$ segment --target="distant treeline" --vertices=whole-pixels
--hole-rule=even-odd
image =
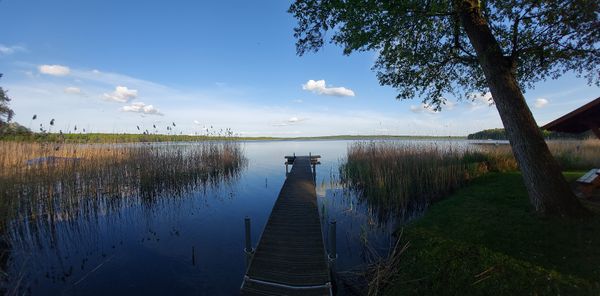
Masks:
[[[474,133],[468,135],[466,139],[480,140],[484,140],[488,139],[495,140],[507,140],[506,134],[504,128],[498,128],[496,129],[488,129],[484,130]],[[576,134],[556,132],[553,132],[545,130],[541,130],[544,138],[549,139],[584,139],[588,138],[592,135],[589,131],[584,133]]]
[[[310,140],[375,140],[388,139],[407,140],[440,139],[444,140],[455,139],[464,139],[464,137],[444,137],[422,136],[401,136],[359,135],[342,135],[336,136],[302,137],[287,138],[273,137],[245,137],[227,136],[183,135],[153,134],[105,133],[35,133],[29,131],[25,132],[20,132],[0,133],[0,141],[46,142],[79,143],[123,143],[146,142],[186,142],[216,140],[266,141],[268,140],[275,141]]]
[[[392,139],[402,140],[419,139],[440,139],[451,140],[464,139],[464,137],[448,136],[410,136],[388,135],[343,135],[283,138],[279,137],[244,137],[232,135],[228,136],[210,135],[189,135],[141,133],[136,134],[128,133],[64,133],[34,132],[27,128],[17,123],[10,123],[0,126],[0,141],[48,142],[77,143],[123,143],[146,142],[187,142],[213,140],[245,140],[250,141],[273,140],[281,141],[292,140],[369,140]]]
[[[184,135],[152,134],[142,133],[138,134],[116,133],[63,133],[33,132],[29,129],[17,123],[11,123],[0,126],[0,140],[5,141],[40,142],[84,143],[121,143],[144,142],[166,142],[189,141],[220,140],[225,140],[238,139],[232,136],[217,136],[195,135]]]
[[[5,141],[40,142],[82,143],[124,143],[147,142],[187,142],[213,140],[237,140],[242,138],[221,136],[185,135],[146,134],[118,134],[112,133],[108,134],[102,133],[83,133],[79,134],[71,133],[28,133],[26,134],[6,134],[0,135],[0,140]]]

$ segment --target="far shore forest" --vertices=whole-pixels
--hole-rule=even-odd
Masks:
[[[224,133],[211,133],[190,135],[178,134],[174,132],[170,134],[140,132],[142,133],[112,133],[68,132],[64,133],[61,131],[52,133],[46,132],[33,132],[29,129],[17,123],[9,123],[0,128],[0,141],[50,142],[73,143],[110,143],[157,142],[186,142],[216,140],[235,140],[254,141],[277,140],[352,140],[403,139],[435,139],[440,140],[444,139],[457,140],[463,139],[476,140],[508,140],[505,131],[501,128],[483,130],[463,136],[405,135],[338,135],[303,137],[255,137],[241,136],[232,132]],[[564,133],[541,130],[546,140],[583,140],[594,136],[590,131],[579,134]]]

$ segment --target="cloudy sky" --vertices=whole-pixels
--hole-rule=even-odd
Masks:
[[[446,135],[463,135],[486,128],[502,127],[495,107],[487,105],[485,95],[471,100],[452,97],[442,112],[433,112],[417,100],[396,101],[394,88],[380,86],[371,70],[376,54],[366,52],[344,57],[340,48],[328,45],[319,53],[296,57],[292,32],[295,20],[287,13],[288,1],[68,1],[0,0],[0,17],[4,24],[0,28],[0,86],[8,90],[16,121],[35,129],[55,118],[54,130],[73,131],[75,126],[93,132],[138,132],[137,127],[164,133],[172,132],[188,134],[201,133],[212,126],[214,130],[229,128],[244,136],[278,136],[283,137],[345,134]],[[558,80],[545,82],[526,92],[526,98],[539,124],[543,124],[597,97],[600,91],[570,73]],[[176,126],[170,132],[165,128],[174,122]]]

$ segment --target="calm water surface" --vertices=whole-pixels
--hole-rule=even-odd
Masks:
[[[321,165],[317,167],[317,193],[323,226],[333,219],[337,220],[338,271],[355,268],[365,262],[364,240],[383,253],[394,239],[391,234],[395,225],[394,221],[380,222],[366,203],[360,203],[360,197],[337,184],[339,166],[351,141],[263,141],[242,143],[249,164],[240,172],[239,177],[175,197],[165,196],[152,201],[129,204],[108,213],[94,213],[53,223],[42,229],[31,227],[24,230],[10,232],[8,239],[12,247],[6,269],[9,275],[8,288],[20,287],[22,293],[37,295],[114,295],[137,294],[160,295],[170,294],[237,295],[245,271],[244,238],[244,216],[252,218],[253,245],[256,246],[258,238],[264,227],[285,178],[284,154],[321,154]],[[428,141],[413,142],[420,145]]]

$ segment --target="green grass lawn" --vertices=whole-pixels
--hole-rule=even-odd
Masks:
[[[569,221],[540,217],[533,214],[520,173],[492,173],[474,180],[471,184],[446,199],[435,204],[421,217],[405,227],[403,240],[410,242],[410,247],[402,256],[401,268],[392,284],[385,292],[390,295],[491,295],[600,295],[600,211],[594,208],[595,215],[590,218]],[[572,181],[583,173],[564,173],[568,180]]]

